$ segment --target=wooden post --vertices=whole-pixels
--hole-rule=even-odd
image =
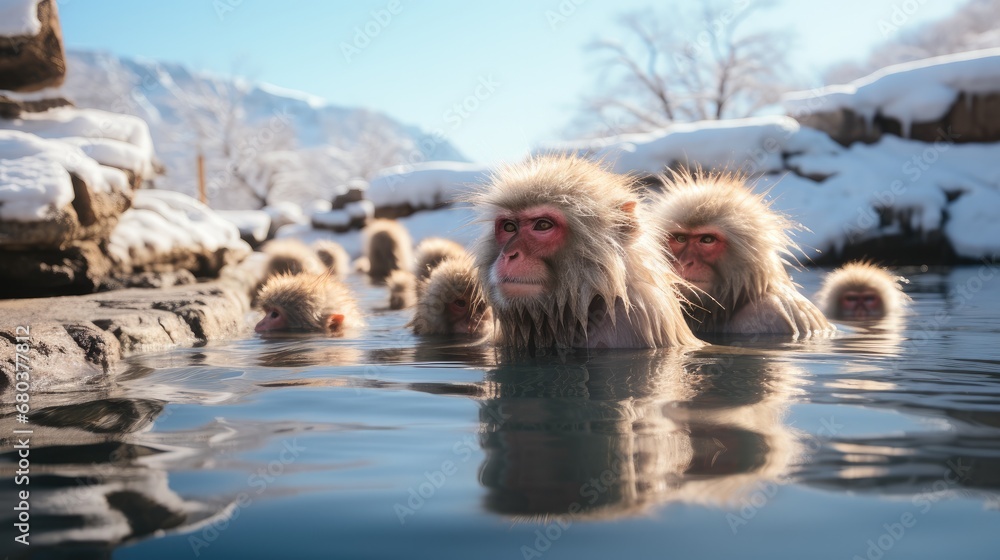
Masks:
[[[205,180],[204,163],[204,155],[199,151],[197,158],[198,184],[198,189],[199,201],[204,204],[208,204]]]

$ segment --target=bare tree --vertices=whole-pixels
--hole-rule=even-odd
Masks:
[[[261,208],[269,204],[285,167],[295,166],[286,152],[295,146],[295,136],[292,124],[278,115],[251,120],[246,111],[246,97],[251,87],[243,80],[221,80],[205,78],[189,89],[176,91],[173,106],[187,125],[187,133],[205,156],[209,197],[224,207],[244,206],[248,198],[255,207]]]
[[[955,13],[942,19],[917,25],[909,24],[909,15],[901,11],[879,22],[880,27],[888,39],[874,48],[865,61],[847,61],[833,65],[824,73],[823,78],[827,84],[837,84],[849,82],[887,66],[948,54],[995,47],[1000,47],[1000,28],[996,25],[1000,18],[1000,0],[970,0],[958,8]]]
[[[660,13],[647,11],[626,14],[619,19],[619,39],[602,38],[588,46],[598,59],[600,92],[584,97],[578,127],[588,128],[601,135],[660,128],[672,122],[734,118],[751,116],[767,105],[775,103],[787,88],[782,85],[788,68],[785,54],[790,40],[789,32],[766,29],[749,29],[748,20],[761,10],[770,7],[770,3],[738,0],[725,5],[717,1],[705,2],[696,14],[680,15],[680,6],[673,6],[670,19]]]
[[[345,135],[343,130],[329,131],[328,136],[332,139],[332,143],[346,153],[350,171],[353,177],[370,180],[379,170],[405,162],[404,154],[410,146],[403,140],[403,136],[386,117],[365,109],[359,109],[340,125],[350,131],[351,135]]]

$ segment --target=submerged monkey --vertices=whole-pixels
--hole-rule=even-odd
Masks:
[[[903,313],[910,298],[902,290],[901,284],[905,279],[891,274],[885,269],[868,262],[853,262],[835,270],[826,277],[817,296],[817,303],[832,320],[865,320],[899,316]]]
[[[323,332],[330,336],[343,336],[349,331],[364,326],[364,319],[350,290],[328,272],[324,274],[277,275],[268,280],[260,290],[257,300],[266,315],[256,324],[255,331],[259,333],[300,331]]]

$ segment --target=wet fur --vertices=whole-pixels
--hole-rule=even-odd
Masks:
[[[395,310],[407,308],[416,304],[417,300],[417,290],[418,280],[412,273],[402,270],[393,270],[386,280],[386,284],[389,289],[389,308]]]
[[[817,304],[829,318],[839,320],[845,319],[840,311],[839,303],[844,291],[862,291],[868,289],[876,291],[882,299],[885,317],[897,317],[905,311],[910,299],[902,290],[902,283],[907,281],[904,278],[892,275],[885,269],[869,262],[853,262],[845,265],[827,275],[816,297]]]
[[[658,233],[645,218],[634,178],[613,174],[594,162],[567,156],[534,157],[523,163],[504,167],[495,172],[487,188],[470,199],[488,224],[474,251],[482,285],[488,287],[486,296],[494,311],[497,344],[518,349],[545,348],[639,348],[684,346],[695,347],[700,344],[685,323],[677,286],[683,284],[660,249]],[[494,236],[493,219],[500,212],[515,212],[542,205],[558,206],[568,222],[566,244],[551,267],[555,283],[544,294],[531,300],[507,300],[494,286],[491,269],[501,250]],[[625,210],[626,205],[635,205],[633,214]]]
[[[370,223],[363,231],[363,255],[368,261],[367,273],[372,281],[378,283],[384,282],[391,272],[398,269],[409,270],[413,264],[412,243],[410,236],[406,229],[395,220],[379,219]]]
[[[663,178],[664,190],[654,203],[652,211],[663,234],[661,245],[669,255],[668,233],[676,228],[688,230],[710,225],[721,230],[728,244],[728,254],[715,269],[721,285],[715,286],[709,295],[695,289],[689,294],[696,303],[688,306],[688,321],[692,329],[701,333],[778,334],[807,336],[813,333],[832,331],[833,327],[810,301],[800,294],[785,268],[789,261],[794,262],[798,248],[787,234],[794,226],[787,218],[772,209],[764,194],[756,194],[746,186],[742,176],[731,174],[698,174],[682,171]]]
[[[364,326],[363,317],[353,296],[347,287],[327,272],[322,274],[280,274],[269,279],[260,290],[257,300],[260,308],[280,307],[285,313],[291,328],[311,331],[326,332],[332,336],[342,336],[347,330]],[[342,327],[331,331],[327,330],[327,318],[334,314],[345,315]]]
[[[469,292],[468,303],[471,308],[481,307],[487,311],[482,316],[482,322],[479,326],[477,335],[489,335],[492,330],[492,318],[488,311],[488,306],[474,262],[469,255],[445,259],[434,268],[427,279],[423,283],[414,317],[410,324],[416,334],[423,335],[443,335],[454,334],[454,327],[448,314],[448,304]]]
[[[344,278],[348,275],[351,268],[351,261],[350,257],[344,248],[339,244],[335,242],[327,240],[319,240],[313,243],[312,248],[321,262],[338,278]]]

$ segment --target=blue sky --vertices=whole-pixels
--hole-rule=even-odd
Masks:
[[[224,74],[240,73],[256,80],[317,95],[337,105],[369,107],[429,130],[443,130],[451,142],[473,159],[486,162],[520,157],[539,142],[555,140],[572,117],[580,94],[593,90],[595,71],[584,47],[596,37],[608,35],[616,15],[649,6],[665,11],[685,3],[642,0],[512,0],[496,1],[420,0],[169,0],[103,0],[96,2],[61,0],[59,4],[65,41],[68,48],[105,50],[123,56],[139,56],[182,63],[194,69]],[[962,2],[955,0],[817,0],[810,2],[785,1],[757,16],[753,24],[792,28],[797,39],[790,55],[795,71],[806,85],[813,85],[820,70],[835,61],[860,58],[885,37],[879,24],[891,21],[895,11],[901,29],[949,14]],[[561,9],[566,19],[552,24],[551,15]],[[374,32],[374,36],[358,37],[357,28]],[[454,111],[455,103],[473,110]]]

